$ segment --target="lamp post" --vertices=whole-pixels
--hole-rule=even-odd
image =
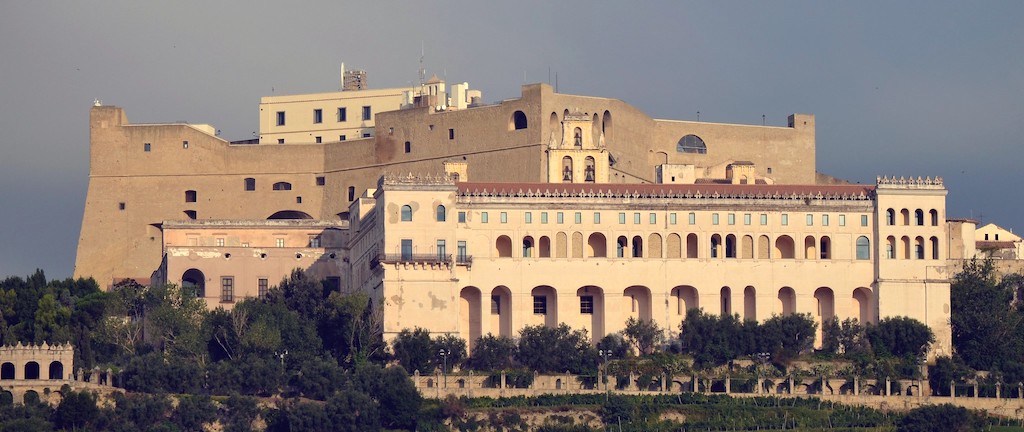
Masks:
[[[764,367],[766,363],[770,360],[771,354],[766,352],[760,352],[756,354],[757,359],[759,364],[758,373],[759,378],[762,377]],[[763,387],[763,382],[760,384],[763,388],[758,389],[758,393],[764,390]]]
[[[606,403],[609,398],[608,382],[607,373],[608,375],[607,369],[608,359],[612,351],[608,349],[599,349],[599,355],[603,358],[604,362],[602,378],[604,382],[605,391],[606,395]]]
[[[289,351],[285,350],[282,352],[275,352],[275,356],[276,355],[280,358],[280,362],[283,369],[284,367],[284,359],[287,354],[288,356],[288,352]]]
[[[451,355],[451,351],[443,348],[442,347],[439,351],[438,355],[442,358],[443,362],[442,372],[444,377],[444,388],[447,388],[447,370],[446,372],[447,357]]]

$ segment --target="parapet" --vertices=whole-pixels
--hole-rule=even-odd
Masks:
[[[877,189],[916,189],[943,190],[945,189],[942,178],[938,176],[934,177],[911,177],[907,178],[902,176],[898,178],[885,176],[878,176],[876,179]]]

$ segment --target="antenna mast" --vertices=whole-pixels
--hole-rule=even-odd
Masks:
[[[425,69],[423,65],[425,53],[423,40],[421,43],[421,55],[419,59],[419,66],[420,66],[418,71],[419,75],[419,82],[421,88],[424,85],[425,79]]]

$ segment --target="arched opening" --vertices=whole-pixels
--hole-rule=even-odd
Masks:
[[[9,362],[4,362],[0,368],[0,380],[11,380],[15,379],[15,373],[16,369],[13,363]]]
[[[491,307],[490,332],[499,336],[512,337],[511,304],[511,293],[508,287],[502,286],[497,286],[492,290],[491,297]]]
[[[827,322],[835,316],[835,303],[834,294],[831,288],[825,287],[821,287],[815,290],[814,295],[816,303],[815,320],[818,325],[816,332],[815,346],[820,348],[823,338],[823,323]]]
[[[40,367],[38,363],[34,361],[31,361],[25,364],[24,371],[25,371],[24,376],[26,380],[39,379],[40,377]]]
[[[722,241],[720,234],[714,234],[711,236],[710,249],[710,258],[720,258],[721,246]]]
[[[5,407],[13,405],[14,401],[13,394],[9,391],[3,390],[5,391],[0,391],[0,407]]]
[[[289,210],[283,210],[274,213],[267,218],[269,220],[310,220],[314,218],[307,213],[301,211]]]
[[[894,236],[888,236],[886,240],[886,258],[891,259],[896,259],[896,240]]]
[[[596,343],[605,336],[604,324],[605,314],[603,288],[591,285],[580,287],[577,291],[577,296],[579,299],[580,311],[582,322],[586,323],[586,316],[590,317],[589,323],[584,325],[592,337],[592,342]]]
[[[554,135],[555,129],[559,127],[560,123],[558,116],[556,112],[552,112],[549,117],[549,122],[552,129],[552,135]]]
[[[648,258],[662,258],[662,239],[660,234],[656,233],[649,234],[648,243]]]
[[[413,220],[413,211],[411,205],[402,205],[400,212],[400,220],[404,222],[408,222]]]
[[[939,219],[937,210],[933,209],[928,213],[930,214],[931,224],[933,226],[938,226],[939,222]]]
[[[642,237],[638,236],[634,236],[632,239],[632,257],[637,258],[643,258],[643,241]]]
[[[512,245],[511,240],[507,235],[502,235],[497,238],[496,243],[496,249],[497,257],[502,258],[508,258],[512,256]]]
[[[588,238],[588,257],[607,257],[607,241],[605,236],[601,233],[594,232]]]
[[[870,240],[865,236],[859,236],[856,241],[856,259],[861,260],[866,260],[870,259]]]
[[[460,291],[460,335],[468,344],[467,349],[471,352],[476,342],[482,335],[482,315],[481,292],[477,287],[471,286],[467,286]]]
[[[770,238],[766,235],[761,235],[758,239],[758,245],[756,259],[770,259]]]
[[[568,258],[567,251],[568,245],[567,247],[568,240],[566,232],[558,232],[556,235],[556,243],[555,247],[556,251],[556,258]]]
[[[732,234],[728,234],[725,239],[725,258],[737,258],[737,243],[736,236]]]
[[[785,234],[776,238],[774,256],[781,259],[794,259],[795,255],[795,245],[793,239]]]
[[[244,181],[244,190],[247,191],[254,191],[256,187],[256,180],[253,178],[245,178]]]
[[[901,246],[903,250],[903,259],[911,259],[912,254],[911,239],[907,236],[903,236],[901,239]]]
[[[527,129],[528,125],[527,118],[525,114],[521,111],[516,110],[513,114],[510,120],[510,130],[518,130]]]
[[[749,235],[745,235],[742,239],[742,242],[740,250],[741,257],[745,259],[754,259],[754,242],[753,237]]]
[[[698,136],[690,134],[683,137],[677,142],[677,152],[682,153],[705,154],[707,153],[707,148],[705,142]]]
[[[814,236],[805,236],[804,246],[805,250],[804,259],[810,260],[817,259],[816,248],[816,242]]]
[[[562,158],[562,181],[566,183],[572,183],[573,179],[573,162],[571,157],[566,156]]]
[[[52,380],[59,380],[64,379],[63,364],[59,361],[54,361],[49,364],[48,378]]]
[[[542,258],[551,258],[551,249],[550,238],[546,236],[539,237],[538,248],[538,256]]]
[[[756,289],[752,286],[747,286],[744,290],[744,319],[750,321],[757,321],[756,306]]]
[[[778,293],[779,308],[782,316],[788,316],[794,314],[796,310],[796,299],[795,290],[790,287],[782,287]]]
[[[922,209],[919,209],[915,210],[915,224],[918,226],[923,226],[924,224],[924,213]]]
[[[668,235],[666,242],[666,258],[672,259],[676,259],[681,258],[682,248],[682,240],[679,234],[672,233]]]
[[[859,287],[853,291],[853,310],[857,312],[857,319],[862,324],[872,323],[874,321],[873,294],[869,288]]]
[[[924,237],[919,236],[915,238],[915,258],[921,260],[925,259],[925,252]]]
[[[24,405],[36,405],[40,403],[40,398],[38,392],[33,390],[29,390],[24,393],[23,400]]]
[[[582,129],[578,127],[576,127],[573,132],[574,146],[574,147],[581,148],[582,146]]]
[[[931,259],[936,260],[940,259],[940,253],[939,242],[938,238],[934,236],[930,238],[931,254]]]
[[[534,325],[543,325],[550,328],[554,328],[558,326],[559,322],[558,317],[557,292],[552,286],[539,286],[534,288],[531,293],[533,304],[532,309],[534,318],[531,323]]]
[[[596,166],[595,159],[588,155],[585,159],[584,175],[585,173],[584,181],[590,183],[594,183],[596,174]]]
[[[533,257],[534,249],[534,240],[532,236],[525,236],[522,241],[522,258],[529,258]]]
[[[181,280],[181,285],[183,290],[193,292],[199,298],[203,298],[206,296],[205,289],[205,276],[199,269],[191,268],[183,273]]]
[[[684,317],[689,309],[694,309],[699,307],[699,295],[695,287],[686,285],[682,286],[677,286],[671,290],[671,294],[676,302],[676,306],[675,309],[677,317]]]
[[[909,210],[904,208],[905,209],[902,209],[900,213],[902,217],[902,225],[906,226],[911,224],[910,223],[910,214]]]
[[[609,110],[605,110],[602,117],[602,132],[604,136],[606,141],[612,138],[613,132],[612,116]]]
[[[583,237],[582,233],[578,232],[574,232],[572,235],[572,258],[583,258]]]
[[[819,241],[820,245],[819,250],[819,255],[821,260],[827,260],[831,258],[831,242],[830,237],[826,236],[822,236]]]
[[[886,210],[886,224],[889,226],[894,226],[896,223],[896,213],[894,209],[890,208]]]
[[[616,258],[624,258],[626,255],[626,251],[628,248],[628,239],[624,236],[619,236],[616,241]]]
[[[720,293],[720,315],[724,317],[732,315],[731,288],[727,286],[721,288]]]
[[[560,390],[562,389],[562,380],[560,379],[556,379],[555,385],[555,389]]]
[[[272,185],[272,190],[277,191],[287,191],[292,190],[292,186],[290,183],[286,182],[277,182]]]
[[[698,239],[697,234],[693,233],[687,234],[686,253],[686,257],[695,259],[698,258],[699,249],[698,246]]]
[[[623,293],[624,302],[622,306],[624,310],[629,312],[629,317],[644,321],[650,321],[652,318],[652,295],[650,289],[645,286],[632,286],[625,289]]]
[[[435,217],[437,222],[445,222],[446,220],[446,209],[444,205],[438,205],[436,208],[436,215]]]

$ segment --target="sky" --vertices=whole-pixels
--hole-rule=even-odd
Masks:
[[[43,1],[0,1],[0,276],[26,276],[41,267],[51,279],[72,275],[88,179],[89,109],[95,99],[125,108],[130,123],[188,122],[213,124],[227,140],[251,139],[258,128],[258,103],[261,96],[339,90],[339,66],[367,70],[370,88],[401,87],[417,82],[421,59],[427,73],[483,90],[485,103],[519,96],[521,84],[558,81],[558,92],[620,99],[657,118],[704,121],[749,124],[785,125],[789,113],[816,114],[818,171],[852,181],[873,184],[876,175],[943,176],[948,189],[947,214],[1024,230],[1024,194],[1020,188],[1024,157],[1024,1],[884,1],[840,2],[786,1],[544,2],[414,1],[280,1],[67,2]]]

